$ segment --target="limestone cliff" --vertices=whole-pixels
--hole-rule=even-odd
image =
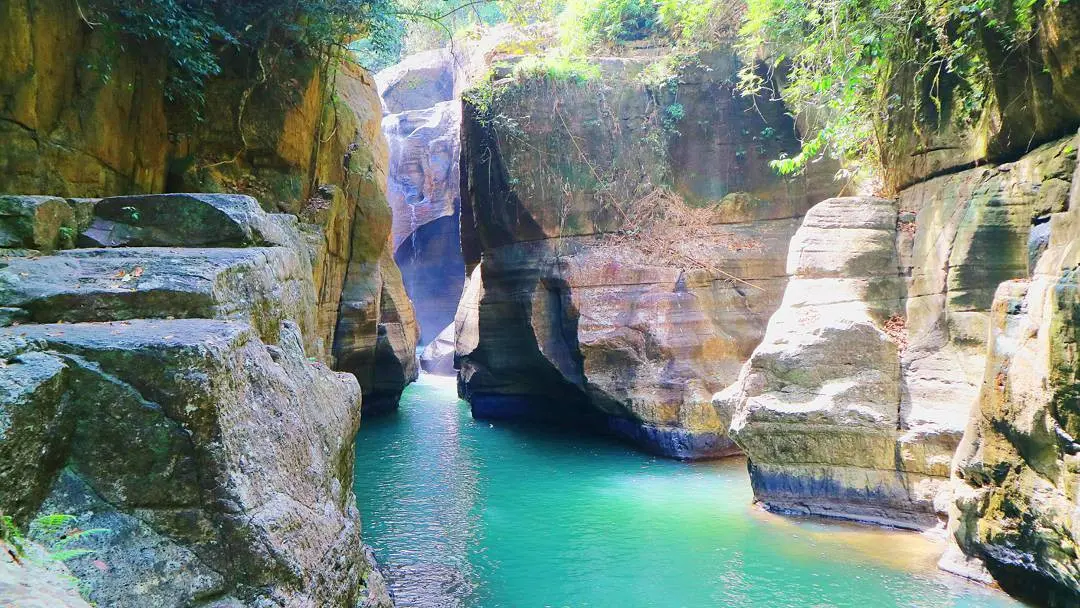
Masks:
[[[1080,126],[1080,55],[1080,6],[1071,2],[1046,2],[1030,5],[1025,10],[1033,10],[1031,35],[1019,44],[988,28],[981,30],[973,43],[986,51],[989,80],[984,95],[956,94],[947,78],[942,78],[936,100],[931,100],[931,93],[914,86],[915,78],[891,78],[892,93],[900,99],[919,102],[909,106],[923,109],[917,117],[903,112],[888,127],[888,145],[884,147],[885,182],[892,192],[944,173],[954,172],[978,164],[1013,160],[1050,141],[1070,135]],[[980,105],[969,124],[956,120],[973,101]]]
[[[108,240],[119,247],[76,249],[49,254],[3,249],[0,305],[6,312],[0,335],[0,421],[0,509],[23,524],[39,514],[73,514],[80,529],[104,529],[75,543],[94,552],[67,562],[93,602],[110,606],[264,605],[317,606],[389,605],[385,589],[360,541],[360,524],[352,489],[353,439],[360,420],[360,386],[352,375],[335,372],[306,354],[320,343],[311,255],[294,216],[267,215],[253,198],[231,195],[148,195],[99,200],[79,240]]]
[[[995,293],[990,310],[988,355],[972,415],[954,464],[956,496],[950,519],[950,529],[962,552],[981,561],[1005,590],[1048,606],[1073,606],[1080,602],[1080,561],[1077,557],[1077,463],[1080,410],[1077,342],[1080,337],[1080,299],[1078,295],[1080,264],[1080,172],[1073,180],[1071,198],[1045,210],[1045,250],[1034,256],[1031,276],[1002,283]],[[1069,154],[1075,156],[1080,136],[1076,137]]]
[[[17,0],[0,7],[0,56],[6,65],[0,83],[0,193],[31,193],[64,197],[92,197],[165,192],[228,192],[254,195],[267,209],[298,214],[316,287],[314,316],[315,332],[307,354],[330,364],[347,359],[374,403],[393,399],[415,374],[416,363],[411,350],[402,347],[377,357],[375,351],[380,332],[401,333],[400,341],[412,341],[413,310],[407,298],[388,308],[380,305],[383,281],[391,293],[404,290],[395,268],[379,275],[374,293],[366,287],[385,252],[390,257],[389,222],[371,220],[386,214],[386,144],[381,135],[381,105],[371,76],[359,67],[292,52],[271,66],[234,50],[221,51],[222,73],[207,82],[204,108],[181,107],[165,101],[165,62],[151,50],[141,55],[119,52],[116,39],[80,19],[77,4],[68,0]],[[18,224],[31,210],[0,207],[0,246],[51,249],[74,246],[71,236],[80,232],[78,209],[88,210],[89,201],[71,214],[58,207],[34,205],[32,214],[67,213],[64,217],[34,224],[50,234],[24,234]],[[395,387],[388,381],[376,388],[369,378],[374,375],[399,378]],[[337,336],[340,326],[363,334]],[[379,316],[388,309],[386,327]],[[353,345],[368,352],[349,351]]]
[[[979,168],[930,180],[903,191],[897,199],[835,199],[814,207],[794,237],[788,261],[789,282],[781,307],[771,319],[764,341],[754,352],[737,382],[713,399],[720,415],[733,415],[732,434],[749,456],[756,498],[775,508],[921,527],[930,526],[944,516],[949,500],[949,465],[977,400],[988,350],[986,334],[994,291],[1001,282],[1025,277],[1046,245],[1044,225],[1051,214],[1064,208],[1075,161],[1075,143],[1071,138],[1045,145],[1013,163]]]
[[[832,187],[828,168],[793,181],[777,178],[766,161],[797,146],[794,127],[781,105],[758,99],[759,114],[733,92],[730,78],[738,67],[730,57],[717,53],[681,75],[677,93],[648,87],[639,76],[651,59],[596,59],[602,75],[588,82],[525,74],[481,86],[478,95],[491,99],[488,108],[466,103],[463,130],[462,248],[472,276],[457,315],[457,351],[460,390],[478,417],[535,417],[597,425],[659,453],[682,458],[716,457],[735,450],[726,433],[729,420],[717,416],[709,401],[712,393],[734,380],[740,366],[760,340],[783,291],[786,245],[806,210]]]

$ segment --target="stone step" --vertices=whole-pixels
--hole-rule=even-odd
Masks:
[[[313,327],[314,291],[310,278],[296,251],[281,247],[219,248],[209,249],[161,248],[75,249],[47,256],[0,258],[0,299],[0,324],[113,321],[141,318],[212,318],[242,320],[250,323],[267,343],[276,342],[279,324],[286,319],[296,320],[306,336]]]
[[[241,195],[217,194],[160,194],[113,197],[102,199],[94,206],[92,224],[79,236],[78,245],[85,247],[142,247],[165,246],[205,247],[242,247],[264,245],[286,245],[288,237],[272,214],[267,214],[253,197]]]

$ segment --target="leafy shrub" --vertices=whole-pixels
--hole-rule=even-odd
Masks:
[[[659,24],[659,16],[657,4],[652,0],[583,0],[568,3],[558,19],[561,42],[567,51],[573,54],[583,54],[594,48],[624,42],[644,39],[657,32]]]
[[[1034,34],[1034,0],[750,0],[739,46],[745,65],[740,86],[747,95],[777,90],[790,109],[810,122],[801,154],[773,164],[782,173],[796,172],[821,155],[828,154],[857,168],[878,169],[893,132],[951,125],[965,127],[976,121],[992,95],[988,40],[1008,52],[1026,43]],[[758,63],[763,53],[769,56],[764,75]]]
[[[160,45],[168,59],[169,74],[165,89],[169,100],[199,103],[203,100],[202,91],[206,80],[221,72],[220,56],[223,49],[230,47],[257,53],[272,46],[277,50],[297,55],[320,56],[359,36],[372,35],[391,25],[394,18],[393,0],[253,0],[218,2],[206,0],[88,0],[85,11],[86,21],[110,34],[114,44],[122,52],[129,43]]]
[[[533,55],[525,57],[514,66],[513,75],[519,79],[524,78],[540,77],[563,82],[572,82],[580,84],[599,79],[602,73],[599,66],[586,60],[557,52],[550,52],[543,55]]]

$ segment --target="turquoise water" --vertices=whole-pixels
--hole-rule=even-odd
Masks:
[[[387,571],[400,607],[705,607],[981,607],[1021,606],[1003,595],[938,571],[935,566],[941,542],[915,533],[776,516],[754,508],[744,462],[737,459],[719,463],[687,464],[654,458],[600,438],[472,420],[467,405],[456,398],[453,380],[424,376],[404,394],[398,414],[365,420],[357,439],[356,493],[364,521],[365,540],[372,545]]]

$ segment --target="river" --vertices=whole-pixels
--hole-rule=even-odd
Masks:
[[[952,607],[993,608],[1022,606],[1007,596],[936,570],[942,540],[927,535],[851,524],[773,515],[754,506],[743,459],[689,464],[652,457],[608,439],[550,429],[472,420],[467,404],[457,399],[453,379],[425,375],[405,391],[398,413],[365,420],[358,435],[355,487],[364,521],[364,535],[387,571],[400,608],[592,607],[596,608],[683,607],[825,608]]]

